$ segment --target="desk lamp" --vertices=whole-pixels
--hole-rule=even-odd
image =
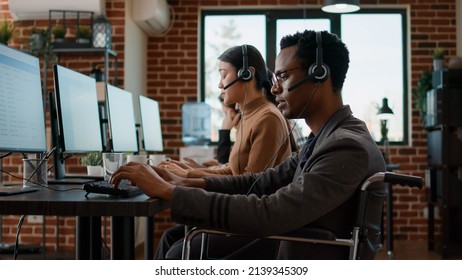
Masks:
[[[387,123],[394,115],[393,111],[392,110],[388,105],[388,100],[387,98],[383,98],[382,105],[379,109],[377,113],[379,120],[380,118],[381,128],[381,142],[383,143],[384,147],[384,158],[386,163],[388,163],[388,151],[389,145],[388,136],[388,130]]]

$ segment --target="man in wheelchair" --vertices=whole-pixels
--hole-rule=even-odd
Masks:
[[[186,225],[225,231],[250,236],[255,238],[283,234],[306,226],[319,228],[333,233],[336,237],[345,238],[350,237],[356,213],[357,194],[360,186],[370,176],[386,169],[383,157],[371,136],[364,122],[354,117],[349,106],[343,104],[341,92],[349,65],[349,53],[345,45],[336,35],[325,32],[306,31],[286,36],[280,42],[281,50],[277,57],[273,79],[272,93],[276,96],[278,107],[286,118],[295,119],[303,118],[311,130],[307,143],[298,153],[292,155],[275,168],[270,168],[261,173],[236,176],[210,177],[197,179],[177,177],[167,169],[132,163],[125,165],[114,174],[111,180],[116,185],[123,179],[128,179],[143,190],[148,196],[161,198],[171,202],[171,216],[174,221]],[[348,259],[348,247],[281,241],[275,256],[280,259]]]

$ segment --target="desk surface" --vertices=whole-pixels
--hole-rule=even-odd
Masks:
[[[144,216],[153,216],[157,213],[166,209],[170,208],[170,203],[161,199],[151,198],[143,194],[127,198],[119,198],[101,194],[91,193],[85,198],[86,192],[81,189],[81,185],[51,185],[52,189],[58,189],[59,191],[43,188],[36,192],[5,196],[0,197],[0,215],[50,215],[73,216],[119,216],[123,217]]]

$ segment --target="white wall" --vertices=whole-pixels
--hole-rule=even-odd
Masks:
[[[139,115],[139,110],[138,95],[146,95],[147,89],[147,37],[144,32],[140,29],[132,19],[132,1],[126,0],[125,3],[125,35],[124,42],[125,46],[124,69],[124,89],[133,93],[134,95],[135,114],[136,122],[140,124]]]

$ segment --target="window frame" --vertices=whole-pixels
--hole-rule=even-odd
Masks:
[[[199,84],[198,101],[205,101],[205,63],[204,59],[205,55],[205,34],[204,30],[205,26],[205,18],[208,16],[225,15],[266,15],[266,61],[269,69],[274,69],[276,55],[276,22],[280,19],[317,19],[315,18],[329,19],[331,23],[331,32],[336,34],[342,39],[341,28],[341,14],[326,13],[317,8],[280,8],[276,7],[273,9],[264,8],[234,9],[202,9],[200,12],[200,36],[199,40],[200,46],[200,56],[198,73]],[[402,46],[403,94],[402,98],[403,110],[403,141],[390,141],[389,145],[409,145],[410,141],[409,137],[410,133],[410,123],[411,118],[409,105],[411,99],[409,87],[409,74],[410,64],[408,58],[408,52],[410,43],[408,25],[408,13],[407,9],[402,7],[390,8],[363,8],[354,14],[399,14],[402,18]],[[380,140],[375,142],[379,145],[383,145],[383,141]]]

